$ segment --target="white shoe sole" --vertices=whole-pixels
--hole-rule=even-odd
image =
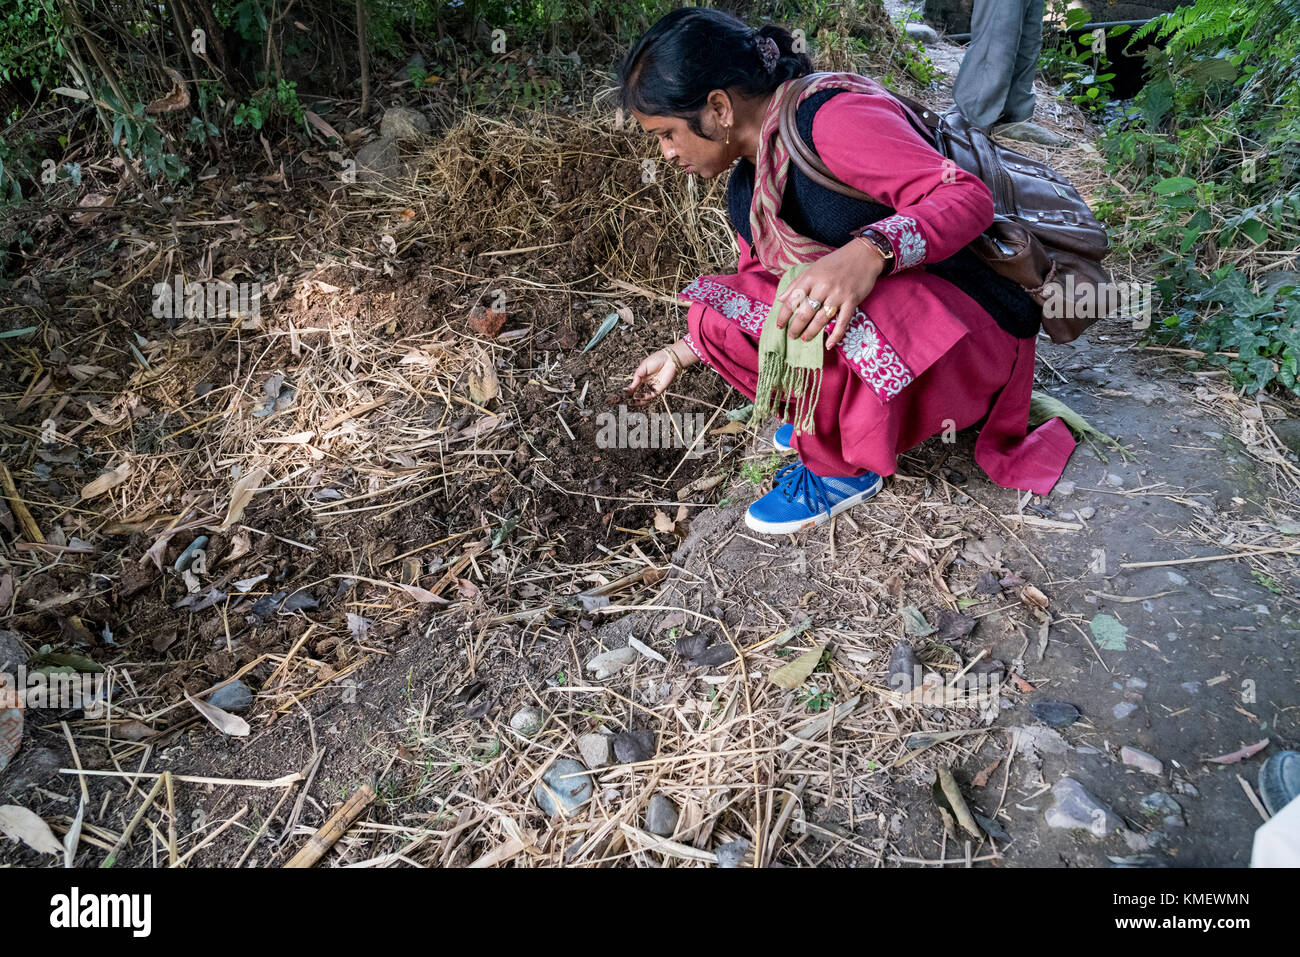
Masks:
[[[883,486],[883,480],[879,475],[873,486],[845,499],[832,507],[829,513],[823,513],[807,519],[778,522],[767,522],[758,520],[747,510],[745,516],[745,523],[748,528],[761,534],[777,535],[793,533],[825,523],[832,517],[857,505],[878,493]]]
[[[785,445],[778,441],[774,435],[772,442],[774,449],[780,452],[789,452],[794,450],[792,446]]]

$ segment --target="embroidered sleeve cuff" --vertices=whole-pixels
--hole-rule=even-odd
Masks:
[[[889,241],[894,251],[894,272],[922,264],[926,258],[926,241],[913,217],[895,214],[870,224],[870,228],[880,233]]]
[[[700,351],[697,347],[691,334],[689,332],[684,335],[682,340],[705,366],[709,366],[710,364],[707,359]]]

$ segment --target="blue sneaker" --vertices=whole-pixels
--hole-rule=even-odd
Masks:
[[[773,490],[752,503],[746,514],[746,525],[754,531],[766,534],[786,534],[815,526],[873,496],[882,488],[882,478],[871,471],[856,477],[819,477],[797,461],[785,466],[775,474]]]
[[[788,423],[782,425],[776,432],[773,438],[773,444],[776,449],[781,452],[787,452],[793,450],[794,425]]]

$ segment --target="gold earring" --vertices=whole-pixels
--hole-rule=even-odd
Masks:
[[[730,130],[731,126],[729,123],[725,128],[727,130],[727,134],[726,138],[725,145],[729,145]]]

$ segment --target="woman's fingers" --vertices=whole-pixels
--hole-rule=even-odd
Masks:
[[[826,340],[826,349],[830,349],[839,343],[843,338],[847,330],[851,317],[849,310],[842,307],[837,313],[833,330]]]

